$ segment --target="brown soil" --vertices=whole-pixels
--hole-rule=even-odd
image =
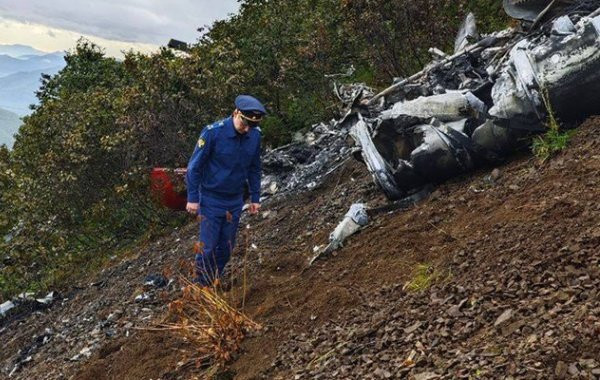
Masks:
[[[267,378],[389,378],[408,377],[430,372],[449,378],[489,377],[548,378],[565,374],[574,365],[581,375],[594,371],[592,363],[580,364],[581,359],[600,360],[599,275],[600,217],[599,189],[600,149],[600,118],[593,118],[580,127],[568,150],[541,165],[527,154],[500,167],[500,178],[491,178],[489,169],[441,185],[427,200],[410,209],[375,216],[367,228],[352,237],[340,251],[308,267],[315,246],[326,244],[328,236],[352,203],[362,199],[372,208],[386,203],[362,164],[349,162],[330,177],[326,184],[312,191],[280,198],[264,205],[270,216],[247,218],[232,271],[236,284],[229,294],[241,307],[242,270],[248,271],[244,312],[265,327],[260,333],[246,339],[241,350],[224,375],[240,379]],[[10,367],[20,350],[49,325],[61,332],[60,321],[90,316],[99,324],[116,308],[124,309],[124,316],[115,323],[117,335],[101,339],[91,359],[72,363],[64,361],[83,347],[70,341],[56,345],[58,338],[35,351],[31,360],[13,378],[137,379],[194,378],[200,371],[188,363],[193,351],[180,339],[167,333],[128,329],[131,335],[125,336],[124,322],[135,321],[135,326],[153,326],[166,316],[165,303],[177,296],[178,288],[174,284],[144,307],[150,318],[140,319],[144,312],[132,299],[146,275],[190,258],[195,228],[192,224],[144,250],[134,258],[100,275],[111,283],[106,288],[86,287],[63,305],[35,315],[23,323],[8,325],[0,334],[5,344],[0,358],[3,368]],[[414,277],[419,263],[430,265],[435,275],[432,287],[416,293],[403,290],[403,285]],[[87,337],[94,324],[68,326],[72,338]],[[510,309],[509,322],[493,327],[501,313]],[[406,360],[414,349],[413,363]]]
[[[181,360],[187,361],[186,357],[189,347],[178,337],[169,332],[160,331],[156,332],[144,332],[131,339],[123,338],[117,341],[111,342],[102,347],[92,361],[83,370],[74,377],[80,379],[116,379],[131,380],[169,377]]]

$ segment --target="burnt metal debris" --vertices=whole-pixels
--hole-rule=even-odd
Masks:
[[[472,14],[468,15],[456,40],[456,53],[446,58],[434,53],[434,61],[422,71],[370,98],[360,99],[366,105],[377,105],[384,110],[355,118],[350,133],[362,151],[362,157],[377,183],[390,200],[400,199],[418,190],[426,183],[438,183],[482,165],[493,164],[527,143],[524,138],[546,130],[544,123],[550,111],[564,123],[568,125],[600,111],[600,106],[594,96],[600,89],[600,18],[590,2],[586,8],[578,7],[579,11],[559,15],[527,33],[510,29],[491,34],[464,46],[464,41],[477,37]],[[536,22],[543,11],[546,18],[554,5],[546,2],[530,21]],[[413,97],[403,88],[408,85],[419,86],[423,96]],[[512,4],[513,10],[519,5],[524,9],[538,9],[526,1],[519,4]]]
[[[595,95],[600,91],[600,0],[565,1],[519,0],[504,0],[506,13],[523,21],[522,25],[486,35],[479,35],[473,13],[467,16],[456,37],[454,53],[447,54],[434,47],[430,49],[433,59],[423,70],[407,78],[399,78],[389,87],[378,94],[363,84],[335,86],[335,93],[347,110],[346,116],[340,120],[316,125],[306,134],[293,143],[268,152],[264,156],[263,196],[315,187],[353,153],[366,164],[376,183],[390,200],[402,199],[421,190],[426,185],[435,184],[478,167],[499,162],[516,150],[529,145],[529,137],[546,130],[545,124],[550,110],[567,127],[600,111]],[[354,140],[354,147],[349,147],[347,141]]]
[[[16,317],[18,320],[21,315],[25,315],[32,311],[41,310],[50,307],[57,297],[57,292],[51,291],[46,296],[39,298],[34,297],[34,294],[29,292],[20,294],[12,299],[0,304],[0,328],[5,321],[4,317],[11,318]]]
[[[322,123],[315,125],[304,135],[297,137],[295,141],[287,145],[267,151],[263,156],[262,163],[264,175],[261,181],[261,196],[265,198],[300,190],[311,190],[321,184],[325,177],[344,163],[350,156],[351,148],[346,141],[349,129],[334,120],[327,123]]]

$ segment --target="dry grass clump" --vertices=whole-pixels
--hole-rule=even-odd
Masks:
[[[230,305],[217,293],[216,288],[212,288],[201,286],[187,282],[183,289],[181,298],[170,303],[169,310],[176,322],[166,325],[166,328],[177,332],[194,345],[197,351],[195,357],[197,366],[209,366],[209,371],[214,373],[223,367],[231,359],[233,354],[239,350],[241,342],[248,333],[259,330],[261,326]]]

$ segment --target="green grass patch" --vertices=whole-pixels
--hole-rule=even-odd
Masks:
[[[432,265],[427,263],[422,263],[417,265],[413,273],[413,277],[404,287],[406,290],[414,292],[420,292],[426,290],[436,283],[449,280],[452,277],[450,272],[441,271],[437,269]]]
[[[546,161],[551,157],[563,150],[568,146],[568,143],[575,131],[569,131],[561,132],[557,130],[548,130],[544,135],[536,137],[533,142],[532,150],[535,155],[542,163]]]
[[[543,163],[551,157],[563,150],[568,146],[568,143],[574,132],[575,131],[560,131],[560,125],[554,113],[549,97],[547,89],[542,89],[542,98],[548,113],[546,124],[547,128],[547,132],[540,136],[534,138],[532,146],[532,151],[537,158]]]

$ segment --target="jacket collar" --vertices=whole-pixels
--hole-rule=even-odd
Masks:
[[[224,125],[226,137],[231,138],[236,138],[239,136],[246,138],[250,138],[249,137],[251,130],[247,133],[242,135],[238,134],[234,126],[233,117],[231,116],[224,120]]]

